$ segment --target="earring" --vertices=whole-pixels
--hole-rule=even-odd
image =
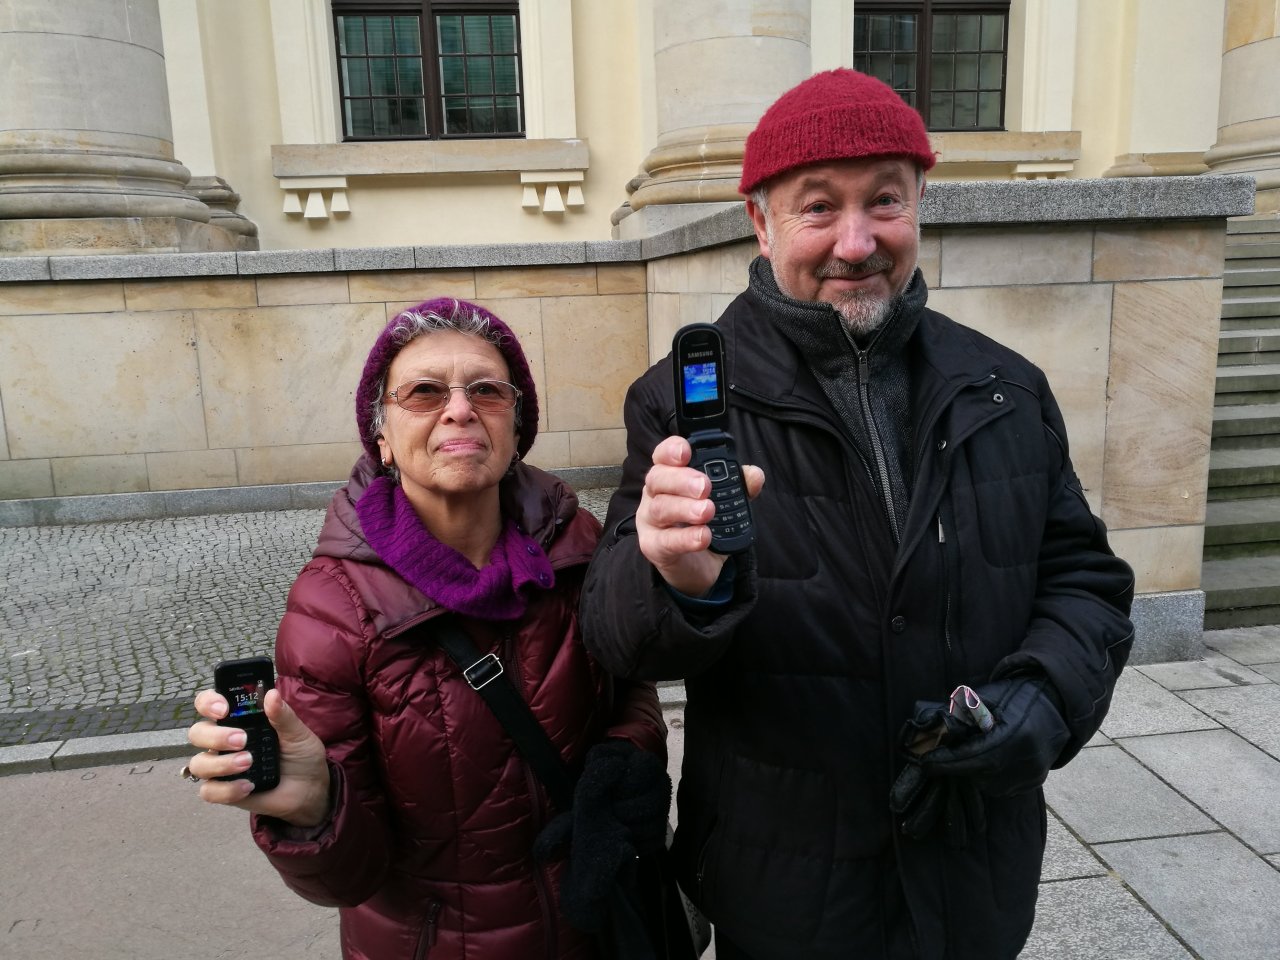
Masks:
[[[391,462],[389,458],[383,458],[381,461],[381,465],[385,468],[390,466]]]

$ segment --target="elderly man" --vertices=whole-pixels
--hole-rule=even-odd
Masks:
[[[1131,644],[1132,571],[1110,549],[1070,463],[1062,416],[1041,371],[1013,351],[927,308],[927,289],[917,265],[923,175],[935,163],[922,121],[889,87],[851,70],[811,76],[772,105],[747,141],[741,185],[762,253],[750,266],[748,287],[717,321],[726,341],[731,423],[754,502],[755,548],[730,559],[709,550],[710,481],[689,466],[690,445],[672,433],[673,393],[669,363],[658,364],[633,385],[626,403],[628,458],[586,586],[583,607],[586,642],[608,668],[626,677],[687,678],[686,745],[674,855],[683,888],[716,925],[718,959],[845,958],[1015,958],[1031,928],[1047,825],[1041,786],[1050,768],[1067,762],[1098,730]]]

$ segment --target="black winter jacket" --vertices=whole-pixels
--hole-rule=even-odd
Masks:
[[[768,482],[753,506],[757,540],[752,553],[738,557],[733,601],[709,620],[683,611],[629,536],[653,448],[674,430],[670,362],[659,363],[632,386],[625,405],[628,450],[621,487],[611,502],[603,539],[588,574],[583,603],[585,641],[605,667],[625,677],[687,678],[686,740],[674,853],[683,887],[727,936],[757,958],[899,958],[996,960],[1016,956],[1032,925],[1046,826],[1042,792],[987,800],[987,832],[960,849],[908,838],[896,829],[888,805],[890,786],[902,767],[897,736],[917,700],[945,700],[951,690],[1032,669],[1045,673],[1061,696],[1072,739],[1057,762],[1065,763],[1099,728],[1131,643],[1132,572],[1108,547],[1104,525],[1091,513],[1069,459],[1062,417],[1042,372],[1013,351],[926,308],[906,349],[911,373],[913,493],[897,547],[870,474],[794,346],[772,325],[766,302],[748,289],[717,322],[726,339],[731,425],[742,461],[763,467]]]

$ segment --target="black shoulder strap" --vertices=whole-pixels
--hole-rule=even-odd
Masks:
[[[561,811],[568,811],[572,805],[573,781],[567,766],[526,703],[506,676],[503,664],[495,654],[482,655],[472,641],[451,616],[436,617],[427,624],[442,647],[458,666],[469,685],[481,695],[513,740],[516,747],[545,786],[552,801]]]

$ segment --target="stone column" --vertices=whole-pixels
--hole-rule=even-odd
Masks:
[[[1280,0],[1227,0],[1225,22],[1217,141],[1204,157],[1211,173],[1246,173],[1255,176],[1257,184],[1256,215],[1280,216]]]
[[[191,175],[174,157],[157,0],[0,0],[0,74],[6,94],[0,98],[0,255],[157,252],[235,248],[229,233],[209,226],[210,208],[183,190]]]
[[[745,139],[766,108],[783,92],[810,75],[810,0],[654,0],[654,58],[657,114],[657,142],[642,164],[642,175],[632,182],[631,209],[636,210],[655,205],[737,201]]]

